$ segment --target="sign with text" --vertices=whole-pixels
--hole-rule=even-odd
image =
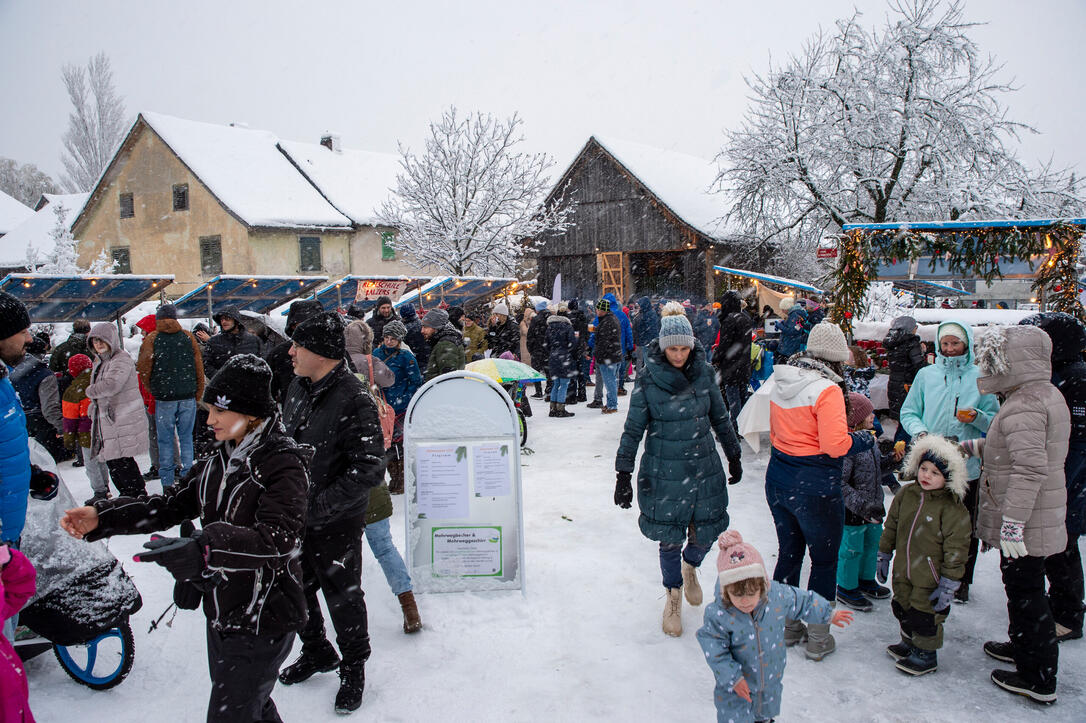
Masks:
[[[374,301],[385,295],[394,301],[399,299],[408,287],[409,280],[387,279],[365,279],[358,283],[355,301]]]
[[[835,259],[838,255],[838,251],[836,247],[825,248],[821,247],[817,249],[816,254],[817,259]]]

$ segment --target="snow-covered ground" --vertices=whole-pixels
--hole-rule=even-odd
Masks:
[[[614,457],[625,414],[606,416],[577,404],[574,418],[562,421],[538,415],[547,408],[539,403],[529,424],[532,455],[523,458],[527,593],[419,595],[419,605],[425,628],[418,635],[403,635],[398,604],[365,546],[364,576],[373,654],[367,666],[367,690],[357,720],[407,721],[636,720],[713,720],[713,680],[695,638],[704,608],[683,607],[684,636],[670,639],[660,631],[663,597],[656,546],[638,533],[635,509],[621,510],[612,505]],[[914,680],[896,670],[883,648],[899,639],[888,601],[878,602],[874,613],[857,613],[854,625],[836,634],[838,651],[821,663],[808,662],[798,649],[789,652],[781,720],[806,721],[1081,721],[1086,719],[1086,639],[1062,645],[1057,705],[1045,709],[997,689],[987,678],[995,663],[980,650],[985,639],[1006,639],[1006,608],[995,552],[979,558],[970,604],[953,608],[937,673]],[[171,624],[148,634],[148,626],[171,601],[172,579],[159,566],[130,562],[145,537],[118,537],[108,542],[143,593],[144,607],[131,619],[136,637],[135,665],[128,679],[112,691],[94,692],[69,680],[52,656],[40,656],[28,663],[32,708],[38,721],[203,721],[208,693],[203,614],[182,610]],[[767,453],[755,456],[745,445],[744,480],[730,489],[732,524],[774,564],[776,539],[762,489]],[[324,673],[299,686],[275,688],[276,704],[286,721],[336,720],[332,705],[339,679]],[[84,473],[65,462],[61,472],[78,500],[91,494]],[[699,576],[708,595],[714,580],[716,553],[711,552]],[[402,497],[396,497],[393,528],[402,547],[404,525]]]

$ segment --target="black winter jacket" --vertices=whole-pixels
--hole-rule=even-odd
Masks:
[[[563,313],[550,315],[546,323],[544,342],[544,349],[548,359],[547,374],[551,379],[576,377],[579,367],[579,360],[577,353],[578,340],[576,336],[570,319]],[[533,351],[533,361],[535,356]]]
[[[221,332],[211,337],[205,345],[203,360],[205,376],[210,380],[228,360],[234,356],[242,354],[252,354],[256,356],[262,356],[261,344],[259,338],[247,332],[242,323],[243,319],[236,307],[230,307],[214,315],[214,319],[219,323],[221,318],[228,317],[234,321],[236,327],[229,332]]]
[[[548,332],[547,321],[551,316],[551,312],[544,308],[532,318],[529,324],[526,341],[533,368],[544,373],[548,372],[548,354],[546,340]]]
[[[584,312],[579,309],[573,307],[573,303],[571,300],[570,305],[569,317],[574,330],[578,335],[578,341],[577,352],[578,356],[584,356],[587,348],[587,344],[589,336],[587,319]]]
[[[520,356],[520,333],[518,324],[509,317],[503,324],[490,327],[487,332],[487,343],[492,357],[499,357],[504,351],[510,351],[518,360]]]
[[[919,336],[902,329],[892,328],[883,341],[883,346],[886,350],[890,369],[888,384],[888,398],[890,410],[895,413],[899,413],[907,392],[906,385],[911,385],[918,371],[927,364],[920,343]]]
[[[300,443],[311,445],[315,450],[311,471],[307,517],[309,529],[316,529],[335,521],[365,514],[370,489],[382,483],[385,466],[383,437],[376,406],[364,383],[352,374],[345,363],[341,363],[321,381],[313,383],[307,378],[296,376],[289,388],[283,410],[283,418],[287,433]]]
[[[719,340],[712,356],[712,363],[719,370],[721,383],[727,385],[738,385],[745,386],[749,381],[751,374],[751,333],[753,326],[751,318],[741,310],[741,299],[733,292],[727,292],[721,300]]]
[[[612,364],[622,361],[621,328],[618,319],[613,313],[609,312],[602,317],[597,317],[594,337],[593,358],[599,364]]]
[[[374,333],[374,347],[378,346],[383,340],[383,329],[386,324],[394,320],[402,320],[394,309],[389,317],[382,317],[375,308],[370,318],[366,323],[370,326]]]
[[[67,340],[54,348],[49,359],[49,370],[55,373],[66,373],[68,369],[68,362],[71,356],[82,354],[90,356],[89,347],[86,334],[74,333],[69,336]]]
[[[234,444],[218,443],[210,457],[197,461],[183,481],[159,495],[137,498],[123,497],[95,502],[99,526],[85,538],[95,540],[118,534],[139,534],[164,530],[199,516],[203,529],[200,538],[207,562],[203,611],[216,631],[274,635],[300,630],[306,619],[306,605],[302,589],[299,552],[306,522],[305,497],[308,481],[306,470],[313,450],[297,445],[285,432],[278,417],[268,419],[254,447],[229,476],[225,473]]]

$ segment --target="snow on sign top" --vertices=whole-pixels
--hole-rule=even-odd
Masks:
[[[333,151],[323,145],[280,140],[279,146],[336,208],[360,225],[373,225],[377,223],[376,215],[378,207],[387,199],[396,183],[396,177],[400,170],[399,157],[395,155],[357,150],[347,150]]]
[[[66,222],[70,228],[82,209],[90,194],[84,193],[76,194],[43,194],[47,203],[37,212],[32,211],[27,219],[0,238],[0,267],[25,266],[27,261],[28,248],[37,251],[39,262],[44,263],[46,255],[53,250],[54,243],[51,235],[56,225],[55,204],[62,204],[67,211]]]
[[[627,141],[594,135],[595,140],[632,174],[654,193],[662,202],[684,221],[711,238],[721,238],[725,233],[722,218],[728,211],[724,196],[711,192],[719,171],[713,162],[694,156]]]
[[[141,117],[212,192],[225,205],[248,225],[256,227],[351,227],[351,220],[335,209],[296,169],[278,148],[279,139],[271,132],[192,121],[155,113],[143,112]]]
[[[28,219],[34,214],[33,210],[0,190],[0,234],[6,234],[19,225]]]

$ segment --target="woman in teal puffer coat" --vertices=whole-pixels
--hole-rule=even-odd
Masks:
[[[647,430],[645,449],[638,466],[637,502],[640,509],[639,526],[645,537],[660,542],[660,563],[668,598],[663,621],[664,632],[674,636],[681,635],[681,601],[683,590],[690,605],[700,605],[703,598],[696,571],[713,542],[728,527],[727,494],[724,469],[712,434],[722,443],[729,462],[730,484],[741,479],[741,448],[715,377],[680,305],[672,301],[665,309],[658,343],[647,349],[644,372],[637,378],[616,460],[617,481],[614,500],[620,507],[629,508],[633,496],[631,482],[637,449]]]

